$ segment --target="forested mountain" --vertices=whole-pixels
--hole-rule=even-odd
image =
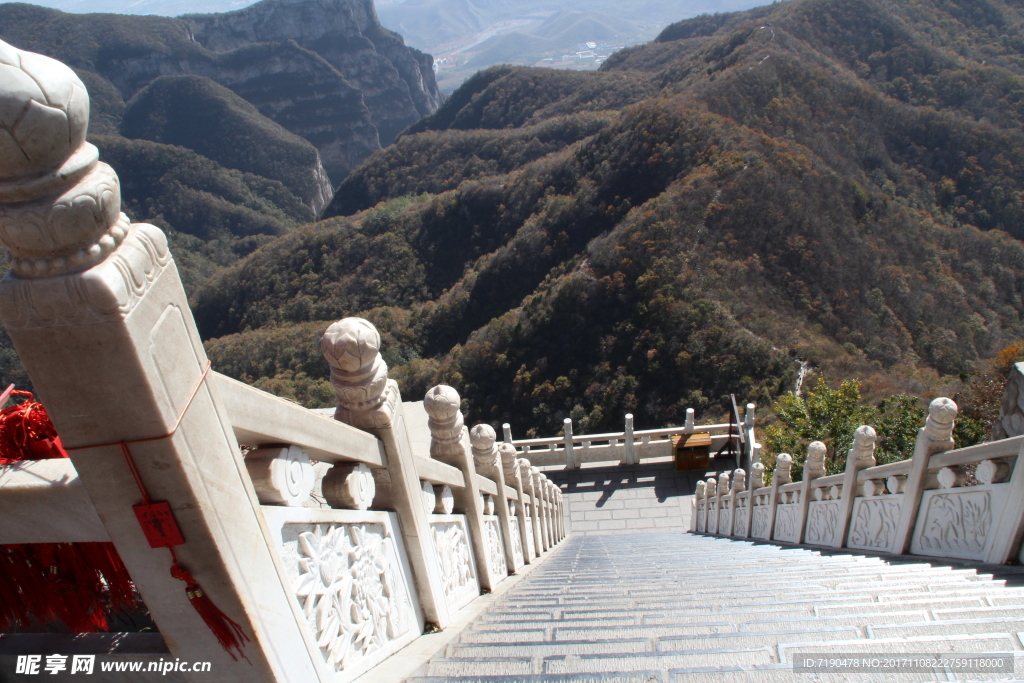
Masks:
[[[206,32],[188,71],[139,82],[128,98],[104,70],[75,63],[93,96],[95,141],[122,176],[126,204],[134,218],[172,227],[172,243],[215,368],[316,407],[334,400],[316,341],[329,322],[346,315],[366,315],[383,331],[385,356],[407,399],[417,400],[432,383],[449,382],[466,398],[467,420],[510,421],[517,435],[554,432],[568,415],[582,432],[617,428],[624,412],[634,412],[638,428],[681,421],[688,406],[705,415],[721,413],[730,393],[765,406],[792,385],[801,360],[833,378],[859,377],[867,395],[954,393],[986,357],[1024,334],[1024,129],[1024,8],[994,0],[794,0],[749,11],[698,17],[669,26],[651,43],[617,52],[596,73],[500,66],[478,73],[388,147],[375,152],[344,179],[319,223],[302,193],[314,188],[274,164],[292,162],[308,170],[309,144],[325,159],[323,143],[297,132],[273,106],[275,90],[244,89],[197,70],[196,64],[241,72],[247,55],[286,55],[328,65],[338,53],[295,42],[236,47],[232,41],[254,39],[231,21],[195,19],[195,36]],[[287,152],[260,157],[233,143],[234,155],[169,114],[180,98],[214,108],[250,140],[267,139]],[[69,54],[91,54],[92,64],[114,64],[132,50],[103,48],[131,33],[108,19],[111,30],[98,43],[52,43]],[[42,33],[22,20],[22,39],[53,41],[59,22]],[[47,11],[0,5],[0,37],[12,26],[3,17]],[[126,139],[129,127],[153,140]]]
[[[412,123],[441,103],[428,56],[404,45],[400,37],[379,26],[371,0],[267,0],[235,12],[174,18],[104,14],[74,15],[22,3],[0,4],[0,38],[15,46],[57,58],[73,67],[89,89],[92,106],[89,138],[122,178],[126,210],[133,218],[152,221],[169,231],[189,291],[220,267],[227,266],[269,238],[316,219],[348,172]]]
[[[405,46],[399,36],[379,26],[371,0],[264,0],[248,8],[223,14],[186,16],[175,18],[102,14],[73,15],[26,4],[0,4],[0,38],[17,47],[55,57],[73,67],[89,88],[93,106],[91,132],[182,146],[225,167],[279,181],[310,208],[305,220],[314,219],[331,195],[332,188],[373,151],[391,142],[402,130],[441,104],[429,56]],[[187,233],[194,226],[173,226]]]
[[[390,147],[375,153],[341,184],[324,220],[275,239],[209,282],[195,296],[196,314],[216,367],[308,402],[329,401],[326,370],[314,341],[329,319],[364,314],[381,328],[392,373],[412,400],[435,382],[453,383],[467,400],[468,417],[548,433],[569,415],[588,431],[613,428],[628,411],[644,426],[682,420],[685,408],[718,412],[729,394],[764,405],[792,384],[800,358],[832,376],[861,378],[869,395],[955,390],[981,360],[1024,333],[1024,224],[1024,12],[1018,4],[991,0],[797,0],[745,12],[701,17],[671,25],[652,43],[617,53],[597,73],[498,67],[479,73]]]
[[[420,117],[435,110],[440,102],[429,56],[405,46],[399,36],[379,26],[371,0],[267,0],[237,12],[174,18],[104,14],[74,15],[22,3],[0,4],[0,38],[16,47],[49,55],[71,66],[87,86],[91,101],[90,139],[120,175],[124,210],[134,219],[151,221],[167,231],[187,290],[191,293],[203,280],[274,237],[316,219],[348,172]],[[27,382],[5,335],[0,330],[0,377]]]

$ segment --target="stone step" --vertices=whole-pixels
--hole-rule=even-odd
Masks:
[[[792,683],[806,678],[807,683],[875,683],[879,680],[863,673],[816,673],[812,675],[799,674],[799,680],[789,664],[751,668],[723,667],[712,669],[669,670],[666,679],[668,683]],[[894,683],[932,682],[946,680],[927,673],[914,673],[888,677],[884,680]]]
[[[1021,649],[1021,641],[1013,635],[1002,633],[984,633],[982,634],[962,634],[929,636],[903,636],[896,638],[884,638],[831,641],[825,644],[819,641],[791,642],[778,645],[778,652],[785,661],[792,661],[793,653],[828,654],[838,652],[854,654],[861,653],[1004,653]]]
[[[600,631],[594,631],[594,640],[560,641],[556,642],[547,640],[523,642],[484,644],[462,643],[449,646],[448,658],[501,658],[523,656],[528,656],[534,658],[558,655],[609,654],[640,653],[654,651],[653,643],[650,638],[627,639],[601,639]]]
[[[868,638],[892,638],[910,636],[997,633],[1003,634],[1024,633],[1024,616],[1013,618],[976,619],[915,622],[893,625],[868,626]]]
[[[536,629],[542,626],[549,626],[556,623],[558,626],[584,628],[589,627],[624,626],[635,625],[639,623],[636,616],[624,616],[612,618],[573,620],[563,620],[556,622],[535,620],[531,621],[493,621],[482,619],[487,615],[481,615],[481,618],[474,622],[472,628],[478,631],[500,631],[512,628]]]
[[[975,569],[844,554],[828,555],[811,549],[785,548],[682,534],[652,534],[646,537],[632,536],[571,538],[545,563],[478,618],[427,667],[427,674],[412,683],[530,683],[595,683],[616,682],[671,683],[800,681],[789,663],[795,653],[1021,652],[1024,667],[1024,590]],[[880,680],[861,674],[826,672],[806,676],[807,682]],[[931,674],[901,674],[884,682],[938,680]]]
[[[493,676],[425,676],[409,678],[405,683],[666,683],[661,671],[635,671],[622,673],[580,674],[526,675],[506,676],[499,675]]]
[[[743,623],[719,622],[717,623],[682,623],[658,625],[641,625],[610,627],[603,628],[598,631],[592,628],[564,628],[558,625],[551,629],[553,640],[580,640],[598,632],[605,638],[655,638],[685,636],[697,637],[722,635],[727,636],[745,635],[749,637],[756,637],[761,631],[742,631]],[[775,632],[787,631],[792,632],[834,631],[849,633],[850,639],[864,635],[858,625],[849,623],[835,624],[824,624],[818,629],[816,623],[832,620],[809,620],[786,620],[774,623],[780,624]],[[470,642],[475,642],[477,633],[468,631],[463,637]],[[791,630],[785,626],[790,622],[796,624]]]
[[[663,671],[672,669],[743,664],[752,665],[773,663],[775,655],[766,648],[758,649],[722,649],[703,651],[642,653],[621,653],[605,655],[576,655],[552,656],[534,659],[527,657],[449,657],[432,659],[428,665],[427,674],[431,676],[453,676],[526,675],[534,673],[553,674],[589,674],[607,672],[620,673],[643,670]]]
[[[808,617],[796,619],[772,617],[765,619],[750,620],[743,623],[741,630],[746,631],[775,630],[783,629],[790,625],[794,628],[805,626],[809,628],[817,627],[821,628],[852,625],[857,626],[868,624],[897,625],[903,623],[916,623],[930,620],[926,610],[910,610],[905,612],[868,612],[823,618],[819,617]]]

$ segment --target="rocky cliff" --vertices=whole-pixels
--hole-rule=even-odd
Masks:
[[[434,79],[430,57],[404,45],[400,37],[380,27],[371,0],[266,0],[243,10],[217,15],[192,15],[180,18],[110,15],[69,15],[58,11],[16,3],[0,5],[0,37],[18,47],[53,56],[74,67],[93,90],[105,90],[97,102],[97,118],[117,130],[125,103],[158,77],[190,74],[205,77],[227,88],[256,107],[259,113],[316,146],[329,177],[336,185],[370,153],[393,140],[405,127],[438,108],[441,98]],[[322,208],[322,198],[309,204],[315,212]]]
[[[265,0],[246,9],[222,14],[183,16],[191,26],[195,40],[209,49],[219,53],[229,52],[254,43],[278,44],[290,40],[322,57],[359,90],[383,144],[389,144],[407,126],[438,108],[441,98],[434,81],[431,57],[406,46],[401,37],[380,26],[371,0]]]

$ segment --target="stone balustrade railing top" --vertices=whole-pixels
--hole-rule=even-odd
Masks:
[[[755,463],[748,487],[744,470],[735,470],[731,487],[726,474],[697,484],[690,525],[693,532],[832,548],[851,548],[896,555],[907,554],[999,564],[1024,561],[1021,539],[1024,534],[1024,437],[1013,437],[956,450],[952,435],[957,405],[946,397],[931,402],[926,422],[919,432],[911,459],[878,466],[874,454],[876,431],[868,424],[855,431],[844,474],[825,476],[825,446],[819,442],[810,443],[802,482],[791,482],[792,457],[780,453],[770,486],[763,486],[763,465]]]

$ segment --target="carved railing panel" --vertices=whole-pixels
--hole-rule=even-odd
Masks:
[[[858,497],[854,502],[852,519],[847,543],[847,547],[891,553],[895,551],[896,536],[904,495]]]
[[[506,560],[500,520],[496,515],[485,516],[486,542],[486,550],[490,560],[489,565],[492,572],[492,580],[493,586],[508,576],[508,564]]]
[[[480,584],[477,574],[473,548],[469,540],[470,536],[467,522],[464,515],[430,515],[431,537],[441,570],[444,593],[449,610],[453,612],[461,608],[480,595]]]
[[[799,524],[800,518],[800,503],[777,504],[775,525],[773,531],[773,540],[791,543],[797,543],[799,538],[800,532]]]
[[[307,635],[321,655],[321,661],[317,662],[321,679],[344,683],[352,680],[399,650],[423,633],[424,619],[395,513],[369,511],[292,508],[263,506],[262,510],[278,549],[283,567],[295,598],[299,621],[309,630]]]
[[[823,500],[809,502],[808,519],[805,532],[805,543],[829,547],[833,546],[839,530],[840,503],[836,500]]]
[[[1003,508],[1010,488],[1008,484],[997,484],[924,491],[920,510],[909,550],[912,554],[966,559],[984,561],[995,530],[998,511]]]

